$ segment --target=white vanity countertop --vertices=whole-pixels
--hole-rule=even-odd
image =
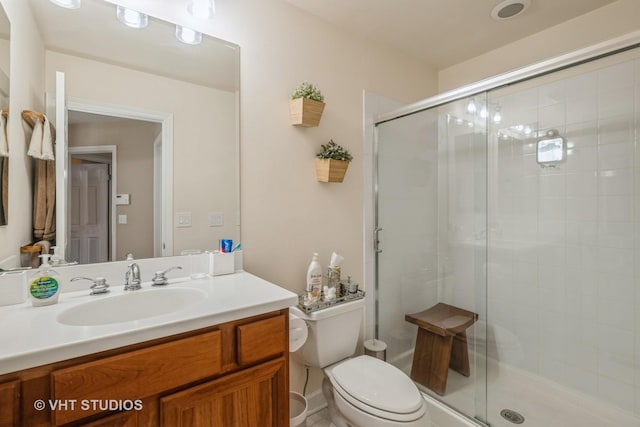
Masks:
[[[24,303],[0,308],[0,374],[8,373],[80,356],[194,330],[289,307],[297,304],[298,300],[296,294],[246,272],[237,272],[233,274],[201,279],[177,280],[159,289],[174,289],[183,287],[200,289],[206,293],[202,300],[176,311],[142,319],[95,326],[71,326],[58,323],[57,316],[63,311],[86,302],[135,292],[140,293],[157,291],[147,283],[143,283],[143,290],[125,292],[121,286],[111,288],[111,292],[105,295],[89,296],[89,290],[61,294],[57,304],[41,307],[32,307],[30,300]]]

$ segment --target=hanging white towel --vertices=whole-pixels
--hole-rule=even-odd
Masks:
[[[42,142],[42,157],[40,157],[44,160],[55,160],[54,153],[54,149],[51,131],[51,128],[49,120],[45,115],[44,117],[43,133]]]
[[[27,154],[32,157],[39,159],[43,158],[42,157],[42,150],[43,128],[43,124],[40,120],[36,120],[33,130]]]
[[[8,141],[6,127],[6,123],[7,117],[0,113],[0,157],[8,157],[9,153]]]

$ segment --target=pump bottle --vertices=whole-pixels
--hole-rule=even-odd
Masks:
[[[306,292],[307,290],[307,299],[312,302],[317,302],[320,297],[322,289],[322,268],[318,259],[318,253],[314,253],[311,261],[308,268],[307,273]]]
[[[33,307],[44,306],[54,304],[58,302],[59,291],[58,274],[51,266],[49,263],[50,254],[44,254],[39,256],[42,260],[42,265],[34,272],[29,275],[29,293]]]

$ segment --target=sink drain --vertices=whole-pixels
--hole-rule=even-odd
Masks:
[[[520,424],[524,423],[525,420],[523,416],[517,412],[509,409],[503,409],[500,413],[501,416],[508,421],[515,424]]]

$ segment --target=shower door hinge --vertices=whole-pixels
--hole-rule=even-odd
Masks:
[[[382,251],[383,250],[379,248],[379,242],[380,244],[379,237],[379,231],[380,231],[384,230],[380,227],[376,227],[373,232],[373,243],[374,249],[376,253],[381,253]]]

